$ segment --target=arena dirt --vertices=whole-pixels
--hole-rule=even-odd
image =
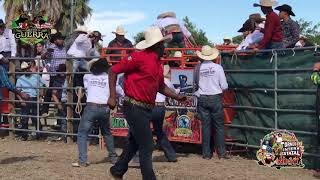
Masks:
[[[0,179],[9,180],[57,180],[106,180],[110,179],[108,168],[112,165],[105,160],[105,150],[100,150],[98,146],[90,146],[88,153],[91,166],[84,168],[75,168],[71,167],[71,163],[76,161],[77,155],[76,144],[67,144],[60,142],[31,141],[21,142],[7,137],[0,140]],[[306,180],[313,179],[311,170],[301,169],[283,169],[279,170],[260,166],[253,160],[248,160],[234,155],[231,160],[220,160],[216,157],[211,160],[203,160],[200,155],[190,154],[179,154],[178,163],[166,163],[162,152],[156,151],[153,154],[155,174],[159,180],[222,180],[226,179],[253,180],[287,180]],[[137,180],[141,179],[140,173],[140,169],[133,165],[123,179],[128,180]],[[121,153],[120,148],[116,152]]]

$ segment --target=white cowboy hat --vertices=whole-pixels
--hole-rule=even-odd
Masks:
[[[170,70],[170,66],[168,65],[164,65],[163,68],[163,73],[164,77],[167,77],[169,74]]]
[[[57,32],[57,30],[55,29],[51,29],[50,35],[51,34],[56,34]]]
[[[154,26],[150,26],[152,27],[147,28],[144,33],[145,40],[142,41],[137,44],[136,43],[136,48],[141,50],[144,49],[148,48],[154,45],[159,42],[168,40],[169,38],[169,36],[163,36],[159,27]]]
[[[79,26],[73,31],[76,32],[81,32],[90,33],[89,28],[85,26]]]
[[[205,45],[207,46],[203,46],[201,50],[201,53],[200,51],[196,51],[197,56],[202,59],[208,61],[210,61],[216,59],[219,55],[219,50],[215,48],[209,47],[211,46]]]
[[[163,12],[165,13],[160,13],[162,14],[158,15],[157,19],[163,19],[161,18],[171,17],[176,18],[176,14],[173,12]]]
[[[93,64],[99,60],[99,58],[94,58],[96,59],[93,59],[88,62],[87,63],[87,69],[89,72]]]
[[[24,60],[21,64],[20,68],[21,70],[29,68],[30,65],[26,62]]]
[[[232,38],[228,37],[224,37],[223,40],[227,40],[232,41]]]
[[[123,27],[122,26],[118,26],[115,31],[111,32],[114,34],[122,35],[126,35],[124,34],[126,33]]]
[[[182,52],[180,51],[175,51],[174,56],[172,57],[178,58],[182,58]]]
[[[260,1],[259,5],[258,3],[254,3],[253,6],[256,7],[262,7],[260,6],[265,7],[271,7],[279,5],[278,4],[278,2],[274,0],[260,0]]]

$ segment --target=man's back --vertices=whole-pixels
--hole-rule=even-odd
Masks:
[[[222,66],[218,64],[214,63],[210,61],[205,62],[201,63],[201,65],[199,73],[199,89],[198,91],[200,95],[212,95],[221,94],[223,90],[227,89],[228,85],[226,79]]]

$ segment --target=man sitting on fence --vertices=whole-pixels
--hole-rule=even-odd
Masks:
[[[250,48],[254,49],[256,51],[260,49],[280,49],[284,47],[283,44],[283,35],[280,23],[280,19],[278,15],[274,12],[272,7],[276,5],[277,3],[276,1],[272,0],[260,0],[260,4],[254,4],[254,7],[261,7],[261,11],[265,14],[266,14],[266,21],[264,31],[263,29],[264,36],[261,42],[258,44],[251,45]]]
[[[284,36],[283,43],[284,47],[287,48],[293,48],[295,45],[299,40],[300,31],[300,27],[298,23],[290,18],[292,17],[290,16],[295,16],[290,5],[284,4],[284,5],[276,7],[275,9],[280,11],[279,16],[282,21],[281,22],[282,31]]]
[[[109,43],[108,48],[133,48],[131,41],[125,38],[125,33],[126,33],[123,27],[119,26],[118,26],[116,30],[117,31],[111,32],[116,35],[116,38]],[[109,49],[108,54],[116,54],[120,55],[122,51],[123,50],[110,50]],[[110,60],[119,60],[124,59],[121,57],[110,57]],[[128,51],[128,53],[131,53],[133,51]]]
[[[40,112],[37,111],[37,108],[38,96],[41,97],[42,95],[42,91],[38,88],[46,86],[45,85],[45,83],[40,76],[41,75],[35,74],[30,74],[31,72],[31,68],[29,64],[25,62],[21,62],[21,70],[26,73],[18,78],[16,85],[18,89],[25,93],[31,97],[27,100],[30,101],[34,101],[32,102],[27,102],[29,103],[24,102],[23,98],[18,95],[18,99],[20,100],[21,110],[21,115],[22,115],[20,123],[18,127],[21,129],[27,130],[28,128],[28,123],[29,119],[28,115],[31,115],[32,125],[36,128],[34,129],[42,131],[42,126],[40,120],[39,123],[39,130],[38,127],[38,122],[36,117]],[[26,141],[28,138],[28,132],[22,132],[21,135],[21,140]],[[36,139],[40,139],[40,134],[38,133],[37,132]]]
[[[212,48],[209,46],[203,46],[201,52],[197,51],[197,56],[202,59],[202,63],[196,66],[194,76],[194,82],[196,89],[196,94],[199,98],[198,99],[198,110],[200,114],[202,123],[202,152],[203,158],[208,160],[212,158],[212,151],[210,146],[211,142],[212,132],[212,127],[214,127],[216,132],[215,139],[215,143],[218,150],[218,154],[219,158],[228,159],[230,158],[226,154],[224,136],[224,119],[222,94],[228,87],[224,71],[221,65],[215,63],[212,61],[219,56],[219,52],[216,48]]]
[[[109,152],[108,157],[110,162],[114,164],[117,160],[117,155],[115,151],[114,144],[114,140],[110,128],[110,119],[109,121],[110,109],[107,103],[109,96],[109,92],[108,73],[109,67],[108,63],[106,59],[92,59],[88,64],[88,68],[92,74],[86,74],[84,77],[84,86],[86,89],[87,103],[82,117],[80,123],[78,130],[78,135],[77,142],[79,154],[79,162],[71,164],[75,167],[85,166],[89,165],[87,161],[87,141],[88,135],[95,121],[98,121],[101,131],[102,135],[104,138],[108,152]],[[123,95],[123,91],[121,87],[117,84],[117,94]]]

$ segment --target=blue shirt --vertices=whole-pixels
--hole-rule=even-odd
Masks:
[[[15,90],[15,86],[9,81],[8,75],[6,70],[1,64],[0,67],[0,88],[7,88],[11,91],[14,91]],[[0,101],[2,98],[2,94],[0,89]]]
[[[27,94],[31,97],[37,97],[38,93],[39,93],[39,89],[36,88],[41,87],[42,87],[46,84],[45,83],[39,75],[33,74],[29,76],[24,75],[20,76],[17,81],[16,86],[18,89]]]

